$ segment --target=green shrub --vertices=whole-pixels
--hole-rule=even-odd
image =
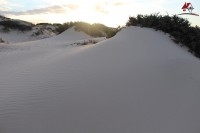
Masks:
[[[0,21],[0,25],[1,25],[7,28],[13,29],[17,29],[21,31],[27,31],[32,29],[32,25],[28,25],[27,23],[27,25],[22,23],[18,21],[8,20],[3,20],[5,21]]]
[[[111,28],[106,26],[102,24],[91,24],[84,22],[66,22],[68,23],[60,24],[55,24],[53,25],[57,26],[56,32],[61,33],[69,28],[73,26],[75,26],[75,30],[78,31],[82,31],[91,36],[96,37],[105,37],[109,38],[114,36],[119,30],[118,28]]]
[[[137,15],[137,17],[129,17],[129,19],[127,23],[126,22],[126,26],[137,26],[153,28],[157,30],[160,30],[166,33],[170,34],[170,36],[172,36],[174,42],[178,44],[181,43],[182,46],[185,46],[190,49],[188,50],[193,53],[195,56],[200,57],[200,29],[198,26],[194,27],[192,27],[188,20],[180,17],[176,15],[171,16],[167,15],[163,16],[156,13],[157,14],[145,15]]]

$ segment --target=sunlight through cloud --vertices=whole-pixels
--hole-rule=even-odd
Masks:
[[[8,17],[12,17],[29,21],[36,23],[42,22],[38,20],[45,20],[45,22],[49,21],[49,23],[57,22],[58,23],[62,23],[70,21],[83,21],[91,23],[100,23],[100,22],[109,26],[113,26],[115,27],[119,25],[124,25],[127,20],[129,16],[135,16],[139,14],[144,14],[159,13],[163,15],[168,15],[166,14],[172,15],[177,14],[181,11],[181,7],[183,2],[179,1],[167,0],[154,0],[150,1],[144,0],[103,0],[94,0],[96,1],[90,0],[89,1],[83,0],[70,1],[62,0],[53,1],[41,0],[34,0],[28,1],[31,4],[27,5],[27,1],[17,0],[0,0],[1,7],[0,8],[0,14],[4,15]],[[191,18],[192,23],[200,25],[200,20],[196,18]],[[198,3],[194,0],[193,2],[195,5],[197,12],[200,12],[200,10],[196,7],[200,7],[200,3]],[[45,19],[50,17],[51,19]],[[52,18],[57,18],[53,20]]]

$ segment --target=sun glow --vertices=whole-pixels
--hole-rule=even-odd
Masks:
[[[113,27],[124,25],[128,19],[129,16],[135,16],[139,14],[144,14],[159,13],[164,15],[168,14],[171,15],[178,14],[181,10],[182,2],[175,2],[171,0],[155,0],[149,1],[129,0],[93,0],[89,1],[81,0],[72,1],[60,0],[55,1],[39,0],[35,0],[34,6],[27,6],[27,2],[22,2],[22,0],[19,0],[22,4],[20,8],[16,4],[12,4],[11,9],[1,9],[7,12],[0,13],[8,17],[16,19],[20,19],[31,22],[36,23],[46,22],[49,23],[61,23],[73,21],[82,21],[90,23],[101,23]],[[193,25],[200,25],[200,18],[189,18]],[[10,7],[6,5],[5,0],[2,3],[0,0],[1,7]],[[197,7],[198,7],[198,3],[193,2],[195,7]],[[200,13],[200,9],[195,8],[195,11]],[[32,2],[34,1],[29,1]]]
[[[72,21],[84,21],[90,23],[101,23],[114,27],[119,26],[119,24],[125,23],[124,19],[128,19],[128,15],[125,15],[124,12],[127,9],[122,5],[125,3],[115,2],[99,2],[98,4],[98,1],[86,3],[80,0],[78,2],[74,3],[66,3],[65,1],[63,5],[62,0],[61,0],[57,3],[58,5],[53,7],[53,3],[50,3],[49,7],[45,9],[44,8],[40,9],[27,11],[27,13],[23,13],[16,15],[10,15],[8,16],[15,19],[20,18],[24,19],[22,20],[30,21],[34,23],[46,22],[53,23],[62,23]],[[62,5],[59,4],[62,3]]]

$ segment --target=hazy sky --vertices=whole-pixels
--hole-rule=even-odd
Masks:
[[[72,21],[83,21],[91,23],[102,23],[109,26],[115,27],[121,25],[125,25],[126,21],[127,21],[129,16],[135,16],[138,14],[146,14],[157,13],[159,12],[164,15],[167,14],[171,15],[178,14],[183,12],[181,8],[185,2],[191,2],[194,8],[193,12],[200,14],[200,0],[192,0],[188,1],[182,0],[0,0],[0,14],[4,15],[11,18],[20,19],[28,21],[35,23],[45,22],[54,23],[60,23]],[[200,26],[200,17],[194,16],[181,16],[189,19],[188,20],[193,24],[191,25],[196,25]]]

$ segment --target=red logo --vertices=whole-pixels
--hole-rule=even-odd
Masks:
[[[189,3],[185,2],[185,3],[182,7],[183,12],[186,12],[187,9],[189,11],[186,13],[182,13],[177,15],[191,15],[200,16],[197,14],[192,12],[194,8],[193,7],[191,3]]]

